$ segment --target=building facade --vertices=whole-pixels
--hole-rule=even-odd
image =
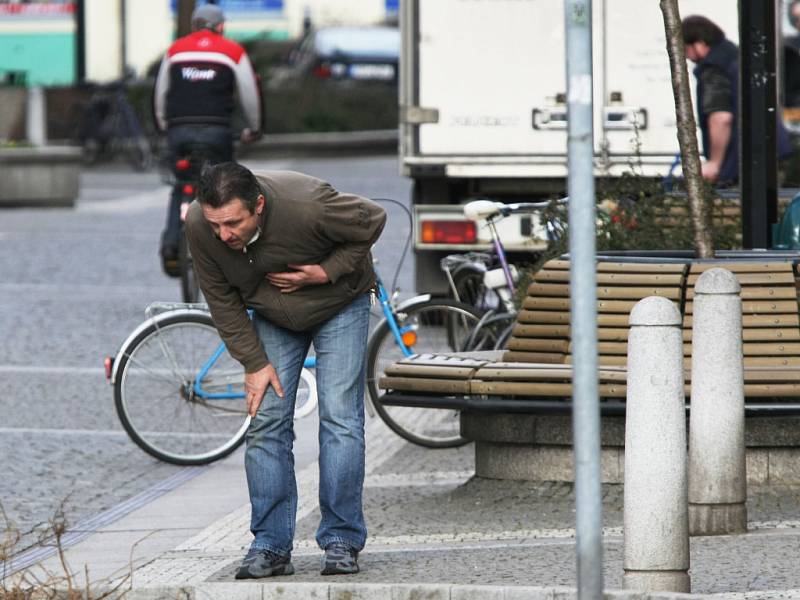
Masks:
[[[70,85],[77,81],[78,9],[76,0],[0,0],[0,82],[13,85]],[[158,59],[174,38],[178,0],[83,0],[85,78],[92,81],[109,81],[121,76],[127,66],[140,76]],[[378,24],[396,16],[398,0],[216,0],[226,13],[226,33],[235,39],[293,39],[302,33],[304,20],[309,17],[315,25],[351,24]],[[197,0],[198,6],[207,0]]]

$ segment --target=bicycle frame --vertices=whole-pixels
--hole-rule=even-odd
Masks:
[[[408,332],[414,329],[410,326],[400,327],[397,320],[397,310],[401,310],[404,305],[421,300],[424,296],[419,296],[411,299],[399,305],[395,308],[392,303],[392,299],[389,295],[379,275],[376,274],[376,296],[379,303],[385,319],[396,343],[406,357],[413,355],[414,353],[411,346],[406,345],[403,339],[403,335]],[[428,299],[431,295],[426,295]]]

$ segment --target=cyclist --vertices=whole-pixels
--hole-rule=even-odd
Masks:
[[[247,125],[241,134],[241,140],[246,143],[257,139],[261,136],[263,104],[256,74],[244,49],[237,43],[223,36],[225,15],[217,5],[206,4],[197,8],[192,15],[192,33],[173,42],[162,60],[153,92],[153,108],[158,131],[166,132],[170,156],[173,162],[180,156],[182,147],[188,144],[201,144],[208,149],[210,162],[227,162],[233,160],[233,140],[231,118],[234,107],[234,92],[238,97]],[[165,272],[175,275],[178,271],[178,246],[181,233],[180,207],[181,201],[181,186],[176,183],[168,209],[166,227],[162,235],[160,252]]]

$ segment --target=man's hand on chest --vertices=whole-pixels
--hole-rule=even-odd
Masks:
[[[328,283],[329,279],[323,268],[319,264],[305,265],[299,265],[289,264],[288,266],[292,271],[273,273],[269,273],[265,276],[269,282],[279,288],[282,293],[291,293],[303,287],[311,285],[318,285]]]

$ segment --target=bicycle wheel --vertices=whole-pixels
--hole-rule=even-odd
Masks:
[[[195,272],[191,255],[186,238],[185,233],[181,231],[178,250],[178,259],[181,282],[181,289],[183,301],[189,303],[194,303],[203,302],[203,298]]]
[[[378,382],[386,367],[404,356],[393,335],[387,322],[383,322],[373,333],[368,344],[367,361],[367,388],[374,407],[381,418],[394,432],[412,443],[431,448],[455,447],[465,444],[466,440],[460,436],[459,412],[449,409],[400,407],[383,405],[378,399],[380,393]],[[416,303],[397,313],[398,325],[402,331],[415,331],[416,341],[411,349],[416,354],[442,353],[463,350],[472,330],[479,321],[479,314],[471,306],[446,299],[439,299]]]
[[[131,137],[127,140],[125,149],[128,162],[136,171],[145,171],[149,170],[153,163],[153,154],[148,140],[142,133]]]
[[[301,372],[301,376],[298,382],[295,404],[294,419],[299,419],[309,415],[314,411],[317,405],[317,398],[316,379],[309,369],[303,368]]]
[[[243,442],[249,421],[245,398],[204,399],[195,393],[196,377],[221,347],[222,343],[209,315],[181,314],[167,317],[147,327],[123,350],[114,386],[115,405],[122,425],[133,441],[144,451],[161,460],[180,465],[206,464],[227,456]],[[244,393],[244,369],[223,349],[218,358],[213,362],[201,381],[204,391],[211,393]]]

